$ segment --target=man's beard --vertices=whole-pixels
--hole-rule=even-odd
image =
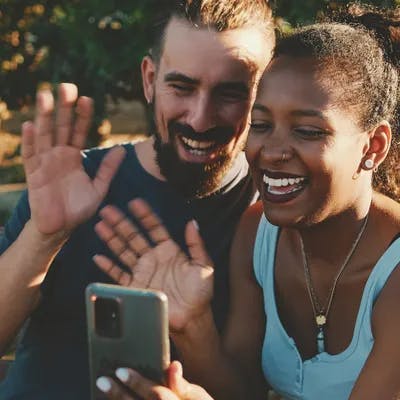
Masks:
[[[200,163],[188,162],[180,159],[175,144],[176,136],[183,133],[185,137],[191,138],[197,140],[200,138],[205,141],[216,141],[221,144],[228,143],[234,134],[232,127],[228,127],[214,128],[206,132],[201,133],[197,133],[189,126],[173,121],[168,124],[168,143],[163,143],[156,126],[155,119],[154,106],[150,112],[150,133],[154,135],[154,148],[156,155],[156,161],[161,172],[171,186],[181,193],[186,198],[200,198],[208,196],[218,190],[224,177],[231,167],[234,160],[244,146],[238,146],[234,153],[225,149],[220,152],[214,161],[207,163]]]

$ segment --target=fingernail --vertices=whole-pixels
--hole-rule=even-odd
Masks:
[[[25,127],[25,129],[29,127],[32,123],[31,121],[25,121],[22,125],[23,130]]]
[[[118,368],[115,373],[118,379],[125,383],[127,383],[129,379],[130,375],[128,370],[125,368]]]
[[[192,222],[194,226],[196,229],[197,230],[199,231],[199,227],[198,222],[194,219],[192,219]]]
[[[96,381],[96,385],[99,390],[105,393],[108,393],[111,389],[111,384],[108,378],[104,377],[99,377]]]
[[[92,261],[97,265],[99,265],[101,262],[101,256],[97,254],[92,257]]]

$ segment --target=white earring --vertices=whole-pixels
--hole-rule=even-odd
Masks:
[[[374,167],[374,163],[372,159],[366,159],[364,162],[364,167],[369,170],[373,168]]]

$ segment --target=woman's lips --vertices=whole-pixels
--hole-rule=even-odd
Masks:
[[[275,203],[282,203],[290,201],[297,197],[304,189],[307,185],[307,178],[303,176],[295,175],[290,174],[281,172],[268,172],[268,175],[263,174],[263,191],[264,198],[268,201]]]

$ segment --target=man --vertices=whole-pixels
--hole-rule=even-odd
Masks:
[[[93,228],[98,220],[96,209],[106,204],[113,204],[125,211],[129,200],[135,197],[143,197],[160,216],[177,242],[184,247],[183,228],[189,219],[196,219],[216,268],[214,314],[220,328],[223,324],[228,301],[227,257],[232,234],[241,213],[253,199],[254,193],[242,149],[247,134],[250,110],[258,80],[270,57],[274,42],[270,10],[265,0],[211,0],[195,1],[187,0],[172,9],[161,28],[151,55],[144,58],[142,68],[144,92],[153,114],[152,138],[141,143],[105,150],[95,149],[85,153],[82,160],[80,153],[91,117],[91,100],[82,96],[76,103],[77,119],[72,127],[72,108],[77,98],[76,86],[69,84],[60,85],[57,115],[53,128],[53,99],[50,92],[38,93],[36,121],[24,125],[22,147],[28,190],[21,200],[8,224],[0,244],[0,322],[0,352],[5,351],[7,345],[26,319],[30,317],[12,367],[0,390],[1,399],[87,399],[89,395],[89,381],[84,300],[84,290],[88,283],[95,281],[110,282],[93,262],[94,254],[107,252],[105,246],[96,236]]]

